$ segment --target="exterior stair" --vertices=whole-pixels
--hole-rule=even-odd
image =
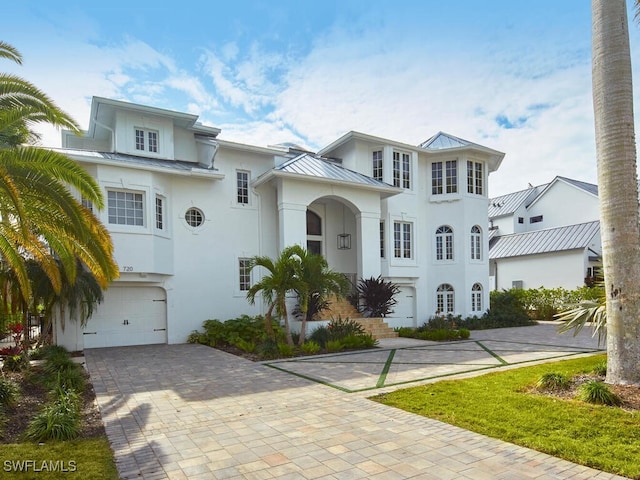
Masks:
[[[323,319],[336,319],[340,318],[344,320],[348,318],[361,324],[367,333],[371,334],[374,339],[389,338],[397,338],[398,334],[390,327],[386,323],[383,318],[364,318],[360,312],[346,299],[338,300],[334,297],[331,301],[331,305],[329,309],[323,311],[321,315]]]

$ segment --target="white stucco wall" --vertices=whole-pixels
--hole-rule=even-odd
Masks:
[[[587,260],[583,249],[563,252],[507,258],[495,261],[497,266],[497,272],[492,269],[497,281],[497,289],[511,289],[514,281],[522,280],[524,289],[541,287],[550,288],[562,287],[571,290],[583,286]]]
[[[527,226],[528,231],[589,222],[599,219],[599,202],[597,197],[583,190],[558,179],[530,206],[528,211]],[[543,215],[543,221],[531,224],[529,218]]]

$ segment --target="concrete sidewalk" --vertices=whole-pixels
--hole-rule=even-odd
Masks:
[[[170,479],[404,479],[409,478],[432,479],[604,479],[621,478],[366,400],[363,393],[352,393],[268,365],[256,363],[201,345],[159,345],[87,350],[86,360],[106,428],[122,478]],[[567,349],[567,356],[597,348],[589,336],[556,338],[554,326],[541,325],[523,329],[473,333],[473,341],[509,343],[502,354],[517,355],[515,347],[521,345],[520,354],[538,361],[540,351],[558,353],[557,347]],[[422,356],[420,369],[424,367],[424,350],[399,339],[384,347],[400,351],[407,359],[414,350]],[[433,349],[440,357],[439,365],[459,365],[460,351],[451,350],[449,356]],[[341,376],[351,368],[350,379],[368,375],[357,371],[359,363],[348,362],[349,368],[340,367]],[[322,361],[338,366],[350,357],[337,355]],[[475,353],[466,352],[469,366],[479,360]],[[390,351],[379,349],[370,353],[376,355]]]

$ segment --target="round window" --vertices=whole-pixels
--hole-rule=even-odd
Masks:
[[[185,214],[185,219],[188,225],[194,227],[198,227],[202,225],[204,221],[204,214],[200,209],[196,208],[189,208]]]

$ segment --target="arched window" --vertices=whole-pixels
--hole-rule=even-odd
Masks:
[[[454,295],[454,291],[453,287],[449,284],[442,284],[437,288],[436,295],[436,309],[438,314],[445,314],[454,313],[455,307]]]
[[[322,253],[322,220],[320,216],[311,210],[307,210],[306,215],[307,241],[307,250],[311,253],[321,255]]]
[[[482,244],[482,235],[480,227],[476,225],[471,228],[471,234],[470,238],[471,242],[471,260],[481,260]]]
[[[482,302],[482,286],[480,283],[476,283],[472,286],[471,295],[471,310],[474,312],[479,312],[483,311]]]
[[[436,231],[436,260],[441,261],[449,260],[453,260],[453,230],[448,226],[440,226]]]

